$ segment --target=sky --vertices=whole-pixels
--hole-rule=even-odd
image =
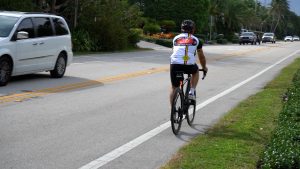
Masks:
[[[300,15],[300,0],[288,0],[289,2],[289,6],[291,11],[295,12],[299,17]],[[258,0],[262,3],[261,4],[266,6],[270,5],[271,1],[272,0]]]

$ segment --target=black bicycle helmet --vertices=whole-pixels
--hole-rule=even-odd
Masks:
[[[188,33],[192,33],[192,31],[193,31],[195,27],[195,23],[191,20],[184,20],[181,24],[181,32]]]

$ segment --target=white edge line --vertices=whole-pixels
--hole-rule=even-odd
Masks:
[[[293,56],[299,52],[300,52],[300,50],[298,50],[294,52],[286,57],[282,59],[270,66],[266,68],[258,73],[243,81],[224,91],[213,97],[212,97],[198,105],[197,104],[196,111],[197,111],[214,101],[230,93],[240,87],[254,79],[266,72],[275,66],[279,64],[289,58]]]
[[[155,136],[170,127],[170,121],[167,122],[142,135],[123,145],[100,157],[97,159],[79,168],[80,169],[97,169],[112,161],[117,158],[131,150],[141,144]],[[275,66],[298,53],[300,50],[297,50],[291,54],[272,65],[263,70],[258,73],[226,90],[222,92],[217,95],[212,97],[207,100],[196,106],[197,111],[201,109],[207,105],[228,94],[249,82],[250,81],[261,75]]]

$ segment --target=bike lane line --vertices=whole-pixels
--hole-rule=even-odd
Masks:
[[[161,125],[142,135],[123,145],[100,157],[81,167],[78,169],[97,169],[114,160],[143,143],[157,135],[167,129],[171,126],[170,121],[168,121]],[[266,68],[254,75],[224,91],[212,97],[196,106],[196,111],[197,111],[203,108],[209,104],[226,95],[230,93],[251,81],[256,78],[260,76],[269,70],[286,60],[300,52],[300,50],[298,50],[278,61],[270,66]]]

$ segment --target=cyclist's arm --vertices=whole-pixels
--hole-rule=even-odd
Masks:
[[[197,52],[200,63],[203,69],[207,72],[208,68],[207,70],[206,63],[206,59],[204,54],[202,48],[198,49],[197,48]]]

